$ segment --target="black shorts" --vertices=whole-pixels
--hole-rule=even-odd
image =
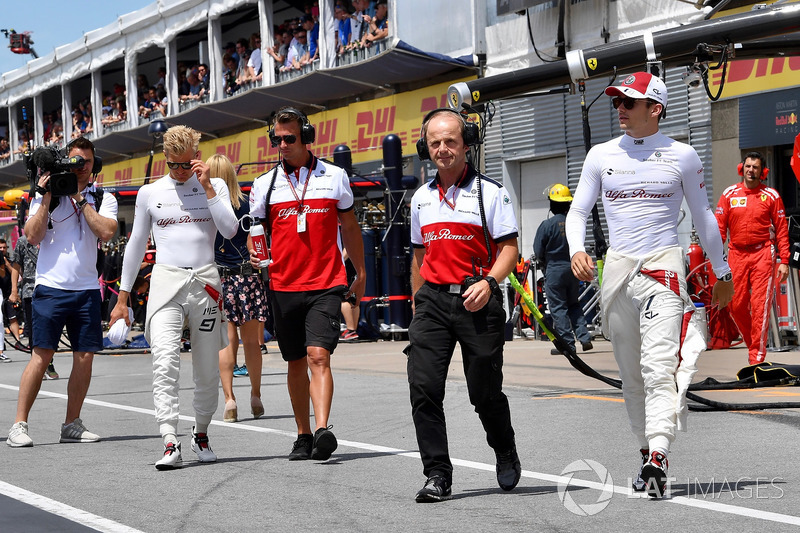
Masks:
[[[275,326],[275,334],[283,359],[287,361],[299,360],[307,355],[307,347],[321,347],[332,353],[337,345],[340,333],[340,312],[344,294],[347,288],[343,286],[338,286],[331,289],[301,292],[290,292],[272,291],[270,296]]]

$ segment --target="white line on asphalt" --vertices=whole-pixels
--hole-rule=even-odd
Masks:
[[[16,486],[0,481],[0,493],[13,499],[80,524],[93,528],[99,531],[111,533],[143,533],[141,531],[93,514],[31,492]]]
[[[800,526],[800,517],[742,507],[681,496],[666,498],[666,502],[723,513],[748,517],[763,520]],[[523,470],[522,477],[557,483],[563,483],[602,491],[608,488],[602,483],[562,476]],[[340,445],[353,448],[419,459],[421,455],[417,452],[353,441],[339,440]],[[242,423],[233,424],[213,420],[210,424],[222,427],[271,434],[276,434],[296,438],[296,433],[277,429],[252,426]],[[84,403],[121,410],[129,411],[154,416],[154,410],[140,408],[96,400],[87,397]],[[494,472],[496,465],[452,458],[452,464],[473,469]],[[631,488],[614,485],[614,493],[634,498],[645,497],[633,494]],[[66,400],[67,395],[41,390],[38,394]],[[0,388],[18,391],[18,387],[0,384]],[[181,415],[181,420],[194,421],[193,417]]]

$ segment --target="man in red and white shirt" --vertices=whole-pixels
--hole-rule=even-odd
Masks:
[[[302,112],[293,108],[283,108],[277,113],[273,130],[269,134],[272,145],[279,147],[282,158],[280,164],[254,181],[250,196],[250,213],[261,220],[271,238],[270,288],[276,334],[282,356],[288,363],[288,387],[298,431],[298,437],[289,456],[289,460],[327,460],[338,445],[328,421],[333,395],[333,381],[329,359],[337,344],[340,333],[340,307],[346,296],[354,296],[356,306],[364,293],[366,279],[361,231],[353,210],[353,197],[347,174],[343,169],[317,159],[306,146],[314,141],[314,128]],[[341,244],[346,248],[356,270],[356,279],[348,289]],[[309,397],[313,405],[316,429],[312,436],[309,418]],[[259,265],[259,259],[253,254],[250,259],[255,268]]]
[[[416,495],[416,502],[436,502],[451,498],[452,465],[449,455],[443,403],[447,373],[456,342],[460,344],[470,402],[475,408],[487,434],[487,441],[496,453],[498,483],[503,490],[512,490],[520,479],[521,465],[517,454],[507,398],[502,391],[502,371],[505,313],[497,280],[504,280],[516,264],[518,253],[516,220],[509,194],[499,183],[479,174],[466,160],[470,142],[475,140],[460,114],[447,108],[429,113],[423,122],[420,157],[432,159],[439,169],[436,178],[418,189],[411,201],[411,240],[414,250],[411,282],[414,295],[414,317],[409,327],[408,372],[413,417],[426,483]],[[482,198],[486,224],[485,231],[479,202]]]
[[[716,215],[723,243],[729,236],[729,249],[728,260],[733,276],[735,294],[731,304],[731,315],[748,347],[750,366],[765,361],[770,309],[774,293],[777,266],[777,274],[782,282],[788,278],[789,239],[784,204],[777,191],[763,184],[769,172],[765,165],[764,156],[758,152],[749,152],[739,167],[739,174],[743,176],[742,181],[725,189],[717,205]],[[776,266],[776,247],[780,261]]]

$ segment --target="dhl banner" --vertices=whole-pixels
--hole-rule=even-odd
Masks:
[[[792,57],[779,57],[771,58],[734,60],[729,62],[721,98],[723,99],[785,88],[796,87],[800,78],[800,57],[794,56]],[[709,72],[709,88],[712,94],[717,94],[722,76],[722,69]]]
[[[320,157],[332,159],[335,147],[344,143],[351,149],[353,164],[382,159],[382,141],[387,134],[395,134],[401,139],[403,156],[416,154],[415,144],[419,137],[422,118],[431,110],[447,106],[446,96],[449,85],[455,82],[446,82],[438,85],[368,101],[355,103],[345,107],[309,115],[309,119],[316,129],[316,141],[310,147],[314,154]],[[267,129],[261,128],[200,143],[200,158],[205,160],[214,153],[222,153],[228,156],[236,167],[243,164],[238,175],[240,181],[252,181],[280,159],[278,149],[270,146]],[[141,157],[103,166],[103,170],[98,177],[98,183],[105,187],[143,185],[148,157]],[[152,174],[155,178],[167,174],[165,157],[161,151],[154,156]],[[458,81],[467,81],[475,78],[466,78]]]

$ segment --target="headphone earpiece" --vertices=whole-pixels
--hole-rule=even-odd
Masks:
[[[300,120],[300,142],[303,144],[312,144],[315,140],[315,127],[310,122],[305,114],[297,109],[290,107],[279,109],[278,114],[283,113],[289,113],[297,116]],[[274,134],[274,124],[268,132],[270,139]]]
[[[764,167],[759,178],[763,181],[767,179],[768,175],[769,175],[770,169],[766,167]],[[743,177],[743,169],[744,163],[740,162],[737,167],[737,171],[738,175]]]
[[[424,127],[433,115],[439,112],[447,111],[455,114],[463,121],[465,126],[464,130],[463,139],[464,144],[469,147],[480,144],[480,128],[477,123],[467,121],[461,113],[451,108],[438,108],[426,114],[422,123]],[[421,160],[431,160],[425,136],[422,133],[416,144],[417,153]]]

